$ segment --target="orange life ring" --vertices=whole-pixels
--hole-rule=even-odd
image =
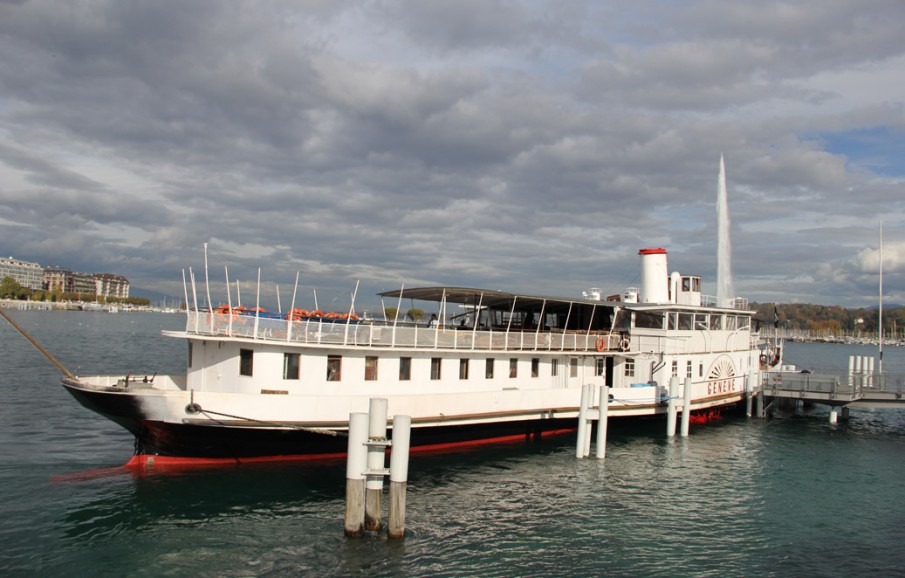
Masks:
[[[606,336],[599,336],[596,341],[596,348],[598,352],[602,352],[606,351],[607,347],[607,340]]]

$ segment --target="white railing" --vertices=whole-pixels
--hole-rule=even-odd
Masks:
[[[508,331],[504,328],[489,330],[438,328],[405,324],[396,325],[348,322],[343,320],[330,321],[311,319],[294,321],[245,315],[211,314],[207,312],[188,312],[186,331],[193,334],[236,337],[295,343],[367,347],[471,350],[532,351],[622,351],[627,343],[620,334],[575,332]]]

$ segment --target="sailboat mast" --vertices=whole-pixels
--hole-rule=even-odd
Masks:
[[[879,358],[878,369],[881,376],[883,372],[883,224],[881,219],[879,226],[879,318],[878,322],[879,344]]]

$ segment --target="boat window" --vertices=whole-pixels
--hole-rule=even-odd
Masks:
[[[459,361],[459,380],[467,380],[468,378],[469,360],[466,358],[461,358]]]
[[[723,315],[711,314],[710,317],[710,326],[709,326],[711,330],[721,330],[723,323],[722,324],[723,319]]]
[[[578,359],[576,358],[570,358],[570,377],[577,377],[578,373]]]
[[[401,357],[400,360],[399,379],[402,381],[406,381],[411,380],[411,365],[412,357]]]
[[[605,375],[605,358],[597,357],[595,365],[595,375],[599,377]]]
[[[378,376],[378,357],[374,356],[365,356],[365,381],[373,381],[377,380]]]
[[[663,329],[663,314],[660,312],[635,312],[635,327],[638,328],[659,329]]]
[[[702,377],[704,372],[704,367],[703,363],[700,363],[699,366],[699,377]]]
[[[739,318],[735,316],[727,316],[726,321],[726,330],[734,330],[738,328],[738,324]]]
[[[624,364],[624,375],[627,377],[634,377],[635,373],[635,368],[634,359],[627,359]]]
[[[240,349],[240,375],[247,376],[253,376],[253,351],[248,349]]]
[[[439,380],[441,377],[441,358],[431,358],[431,380]]]
[[[329,382],[341,380],[341,374],[342,356],[338,355],[328,355],[327,362],[327,381]]]
[[[187,361],[187,365],[188,367],[192,367],[193,363],[193,344],[190,340],[188,343]]]
[[[690,379],[691,377],[692,379],[692,361],[688,360],[686,366],[686,378]]]
[[[668,323],[667,328],[669,330],[673,330],[677,329],[678,325],[678,313],[668,313],[667,316]]]
[[[517,376],[517,359],[515,358],[511,358],[510,361],[509,377],[512,378],[516,378]]]
[[[678,317],[678,330],[689,330],[693,329],[693,323],[694,315],[690,313],[679,313]]]
[[[283,379],[288,380],[298,380],[300,375],[300,354],[296,353],[284,353],[283,374]]]
[[[551,375],[553,376],[557,376],[558,374],[558,359],[554,359],[552,360],[551,361]]]
[[[672,363],[671,376],[678,376],[678,361],[673,359]]]
[[[532,358],[531,363],[531,377],[536,379],[539,375],[539,358]]]
[[[485,362],[485,379],[493,379],[494,375],[494,358],[487,358]]]
[[[630,329],[631,319],[630,312],[623,310],[618,310],[615,314],[613,325],[613,331],[626,331]]]
[[[750,328],[750,321],[751,321],[749,317],[737,317],[737,329],[746,329]]]

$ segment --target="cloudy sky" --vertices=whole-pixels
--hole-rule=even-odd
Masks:
[[[136,286],[181,296],[183,268],[203,278],[203,243],[208,243],[211,279],[222,285],[226,272],[242,281],[243,301],[260,265],[263,280],[277,283],[285,309],[297,271],[305,296],[316,286],[321,302],[346,301],[357,280],[365,304],[376,292],[405,285],[446,284],[573,296],[594,285],[612,293],[639,282],[637,249],[666,246],[672,269],[702,276],[707,293],[716,293],[716,193],[720,154],[727,162],[735,292],[752,300],[865,306],[877,302],[879,226],[882,219],[885,299],[905,304],[905,3],[900,0],[546,2],[497,0],[210,2],[0,0],[0,254],[80,271],[122,273]]]

